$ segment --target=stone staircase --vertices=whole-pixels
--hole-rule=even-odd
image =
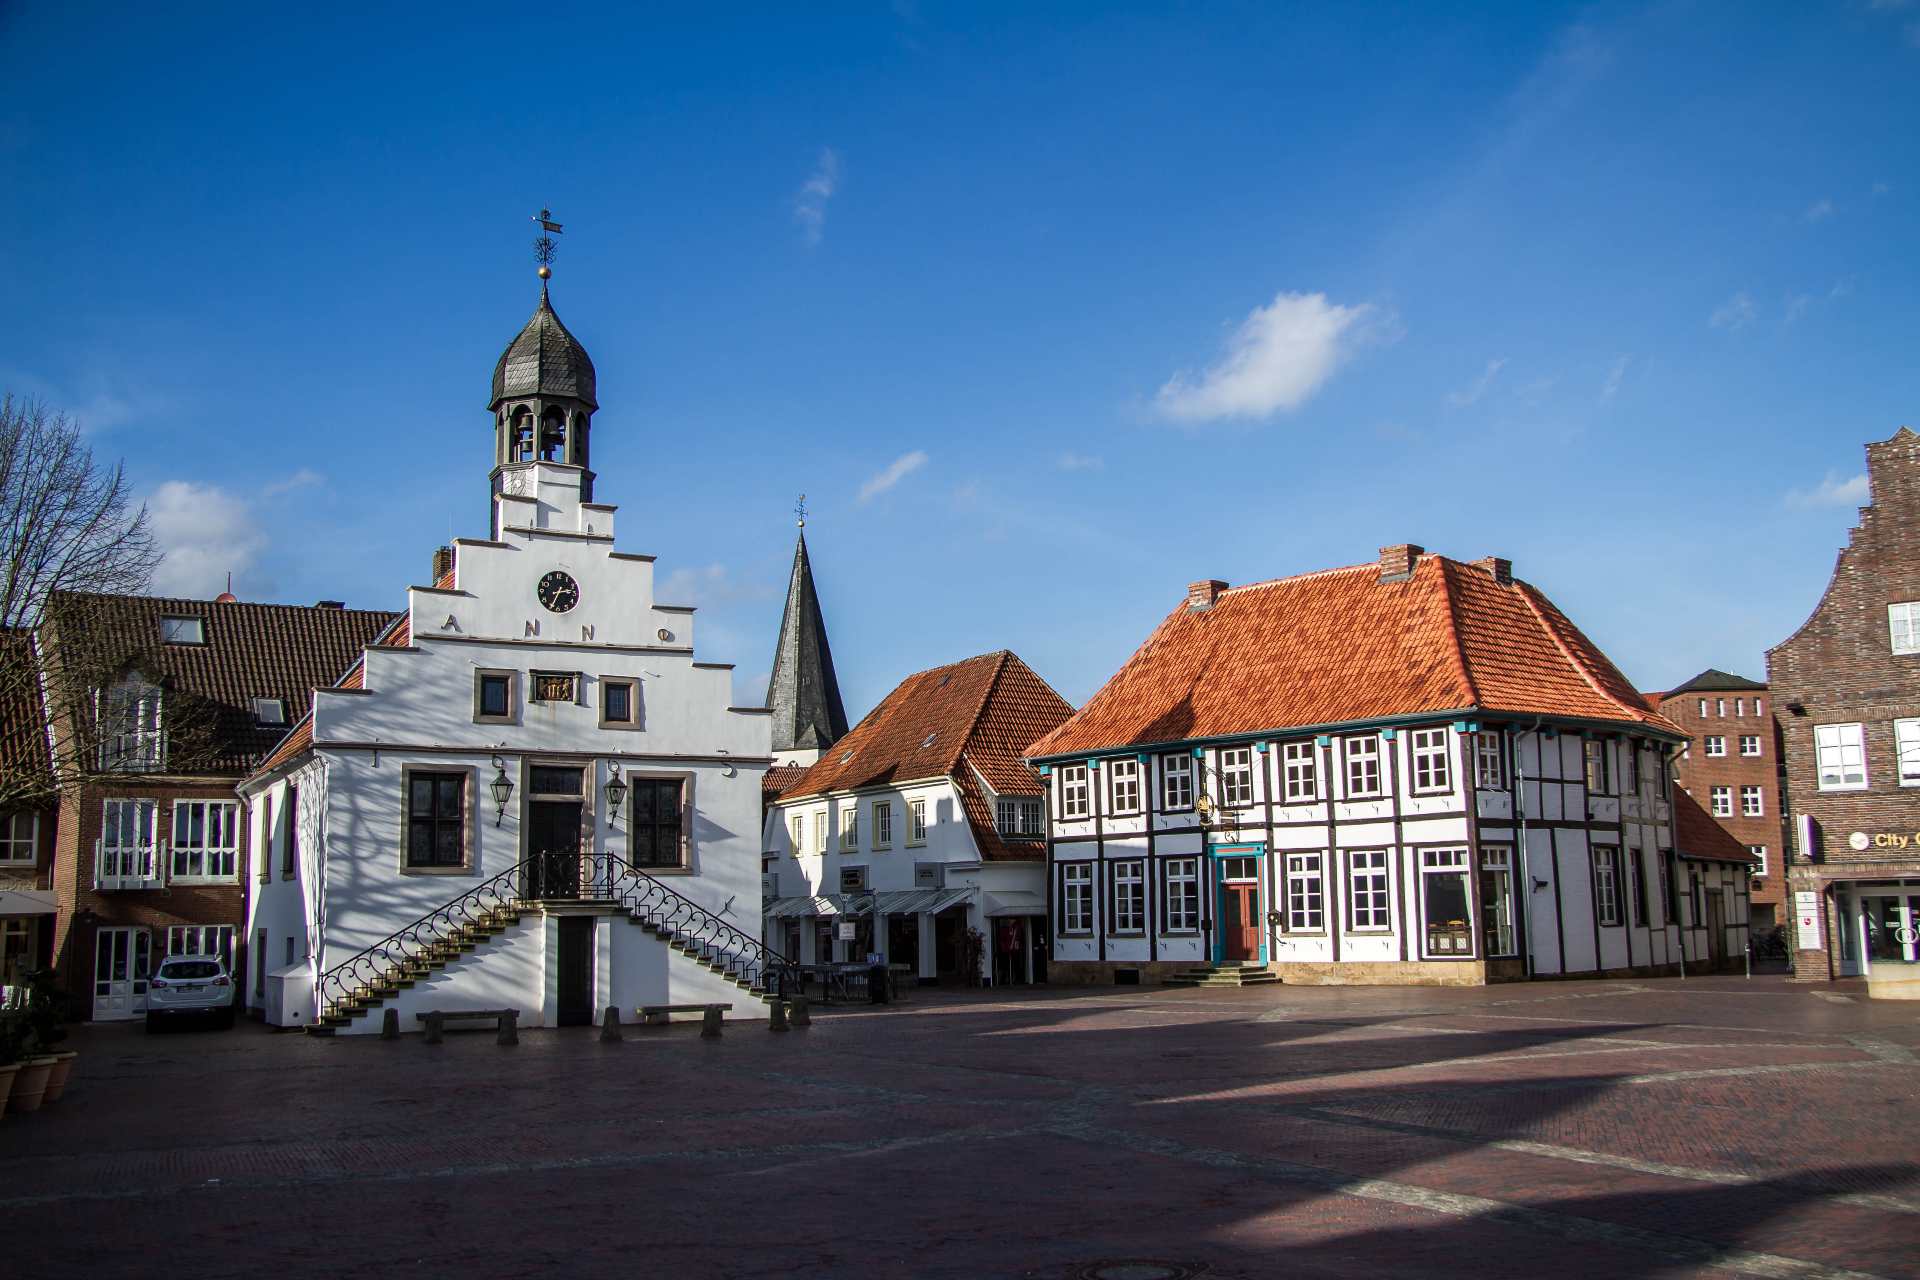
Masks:
[[[331,1035],[380,1009],[385,1003],[440,970],[481,949],[532,913],[544,911],[544,901],[519,897],[527,862],[472,890],[323,975],[320,1017],[305,1029],[309,1034]],[[638,869],[606,854],[588,860],[577,884],[591,886],[587,895],[556,898],[570,909],[584,908],[622,917],[755,999],[770,1001],[793,975],[786,962],[752,938]]]
[[[1262,964],[1250,963],[1234,963],[1217,965],[1178,971],[1166,977],[1162,984],[1169,986],[1214,988],[1280,984],[1281,977]]]

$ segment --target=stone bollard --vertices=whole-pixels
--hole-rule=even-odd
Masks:
[[[431,1014],[426,1018],[424,1043],[430,1045],[442,1044],[443,1035],[443,1023],[438,1014]]]
[[[397,1009],[388,1008],[384,1010],[380,1038],[384,1040],[397,1040],[400,1034],[399,1013]]]
[[[786,1003],[778,997],[774,997],[770,1001],[769,1031],[774,1032],[786,1032],[790,1030],[787,1017],[787,1010]]]
[[[793,1027],[810,1027],[810,1015],[808,999],[804,996],[794,996],[790,1002],[790,1022]]]
[[[701,1038],[720,1038],[722,1034],[722,1010],[716,1007],[709,1006],[703,1010],[702,1029],[700,1034]]]
[[[621,1042],[623,1036],[620,1024],[618,1007],[609,1005],[604,1012],[599,1039],[603,1043]]]
[[[497,1041],[501,1045],[515,1045],[519,1044],[517,1032],[517,1010],[507,1010],[500,1020]]]

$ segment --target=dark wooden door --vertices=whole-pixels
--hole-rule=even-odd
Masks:
[[[1229,883],[1222,886],[1223,904],[1223,957],[1229,961],[1251,961],[1259,959],[1260,929],[1258,914],[1258,885],[1253,883]]]
[[[559,931],[558,950],[557,1023],[561,1026],[593,1025],[594,1019],[594,964],[595,918],[591,916],[563,916],[558,918]]]
[[[538,899],[572,899],[580,896],[580,867],[579,862],[582,804],[577,801],[542,801],[529,803],[528,855],[530,859],[528,897]]]

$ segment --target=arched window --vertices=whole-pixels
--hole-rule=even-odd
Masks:
[[[542,461],[565,462],[565,421],[563,413],[558,409],[549,409],[543,417],[540,436],[539,456]]]
[[[523,407],[515,411],[512,421],[511,443],[509,457],[515,462],[530,461],[534,458],[534,445],[532,419],[531,411]]]
[[[574,456],[572,460],[582,466],[589,465],[588,452],[588,414],[577,411],[572,416],[572,428],[574,444]]]

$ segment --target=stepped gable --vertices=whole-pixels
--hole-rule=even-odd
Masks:
[[[1397,573],[1391,559],[1236,587],[1203,583],[1166,617],[1123,667],[1069,721],[1025,749],[1029,760],[1148,744],[1350,724],[1428,714],[1498,713],[1620,723],[1681,739],[1685,733],[1655,711],[1598,648],[1537,589],[1514,578],[1504,561],[1465,563],[1410,548],[1392,548],[1411,569]]]
[[[783,801],[938,777],[954,778],[980,853],[987,860],[1031,859],[1043,856],[1043,840],[1007,840],[998,833],[989,793],[1039,798],[1046,792],[1043,781],[1020,760],[1021,749],[1034,735],[1050,731],[1073,713],[1070,705],[1012,652],[1003,650],[910,675],[780,797]]]
[[[275,748],[288,730],[259,724],[251,706],[253,698],[281,698],[292,718],[308,709],[314,688],[329,686],[365,645],[403,616],[386,611],[56,591],[47,603],[44,625],[53,637],[83,638],[92,655],[125,664],[148,679],[211,702],[216,708],[214,726],[216,755],[209,768],[242,773]],[[170,644],[160,641],[161,618],[191,617],[203,619],[205,644]]]

